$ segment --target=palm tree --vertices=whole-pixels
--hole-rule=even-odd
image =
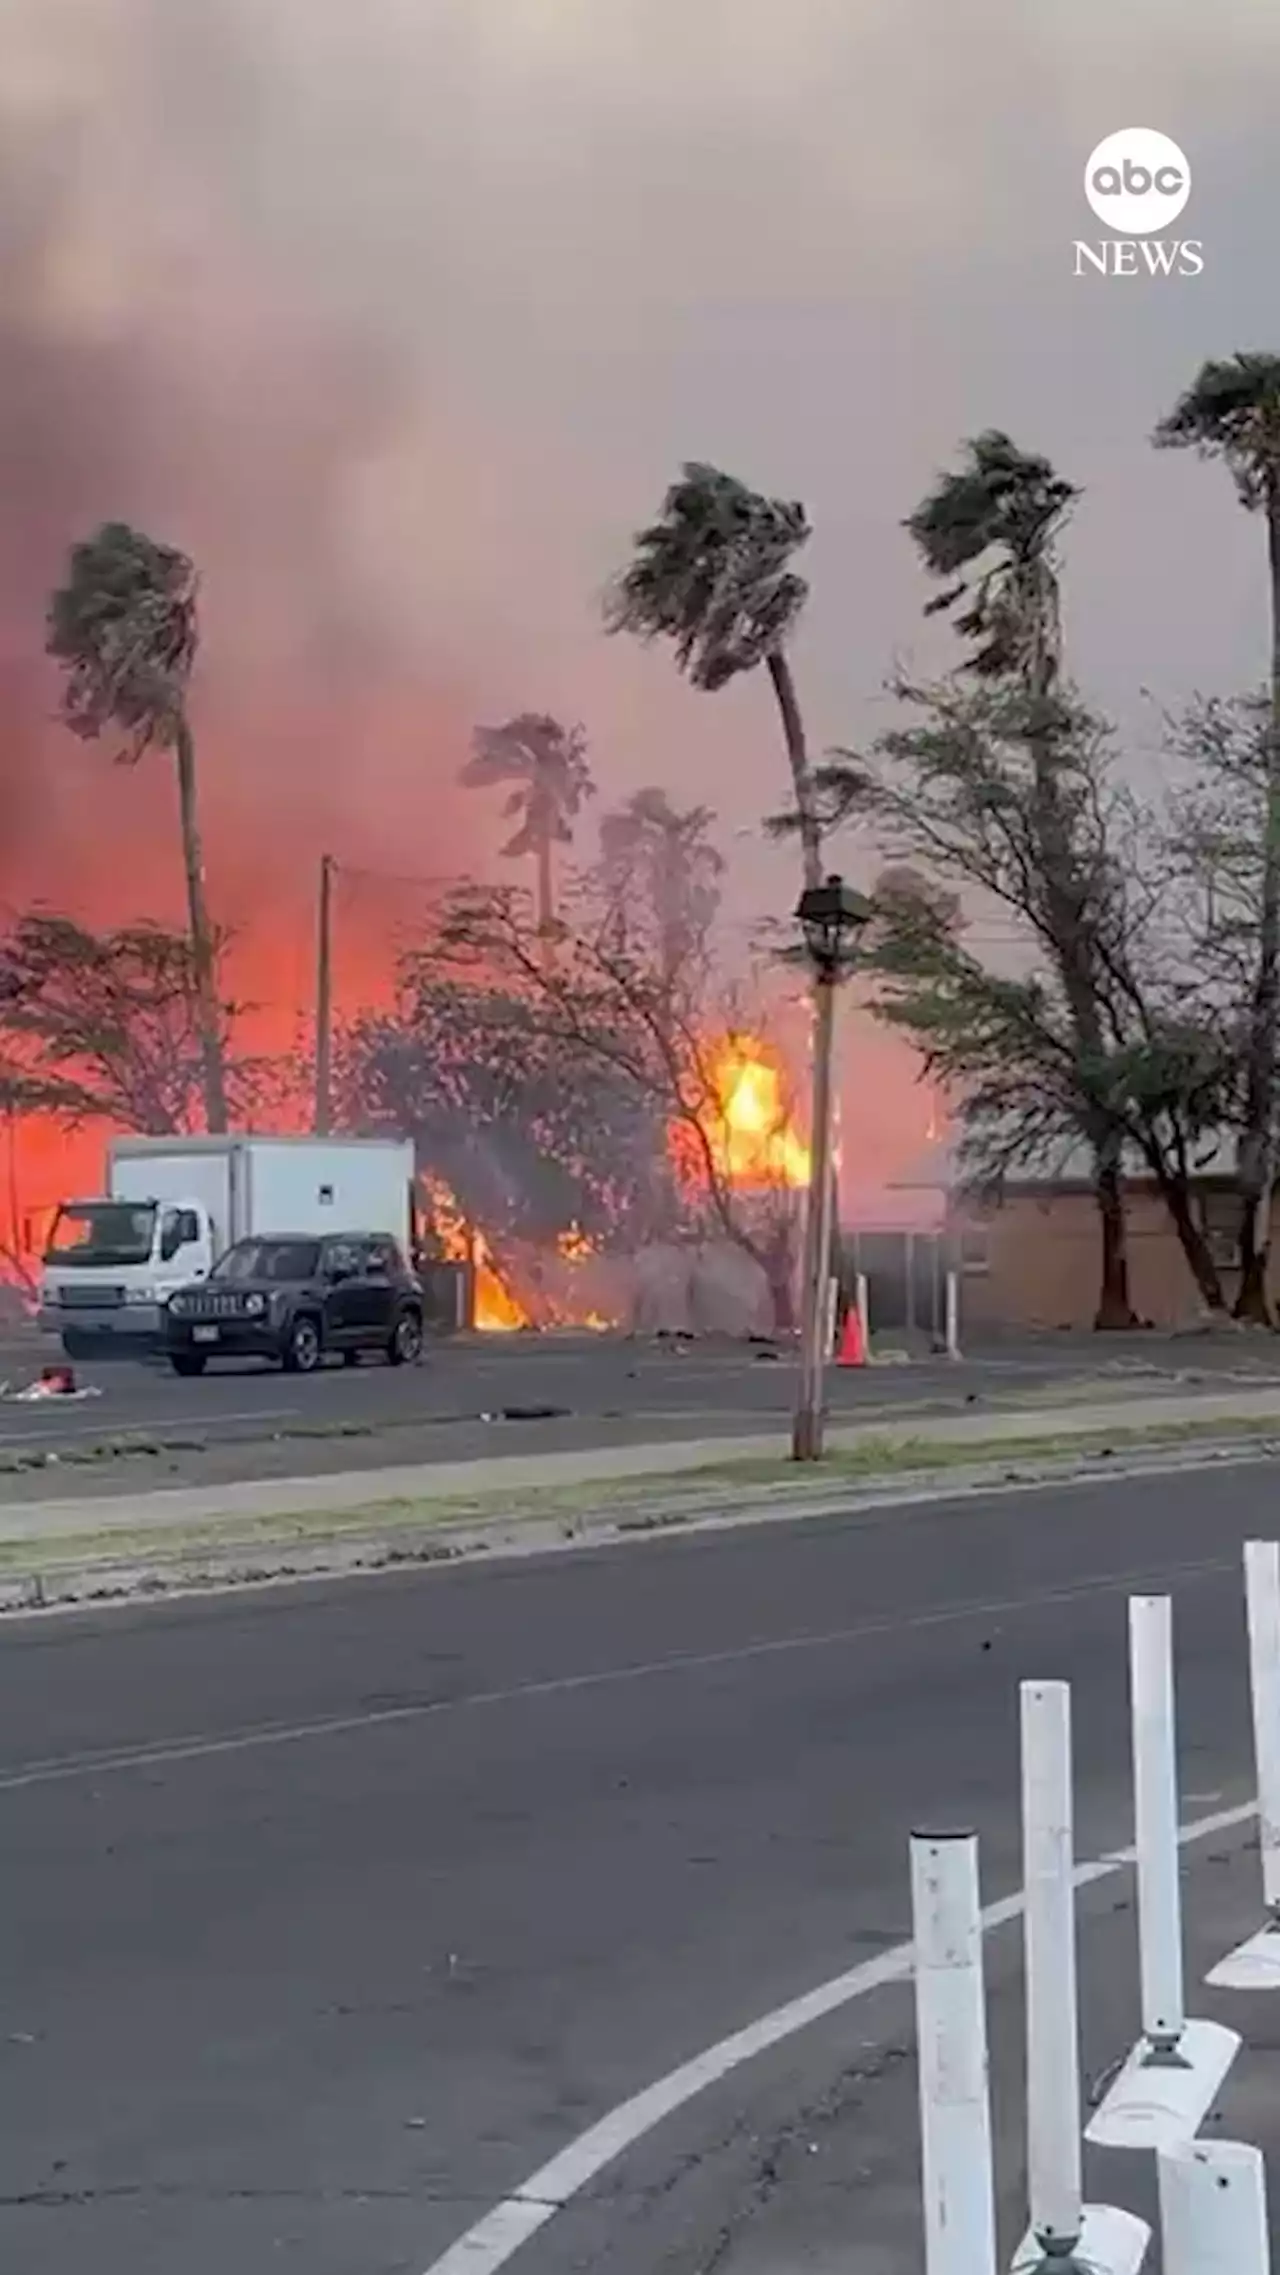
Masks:
[[[653,928],[662,980],[668,988],[703,947],[720,903],[724,860],[707,835],[715,816],[703,806],[682,813],[673,808],[664,789],[652,787],[639,790],[624,807],[606,815],[600,825],[601,867],[608,901],[625,938],[630,911],[637,902]]]
[[[1090,890],[1073,852],[1068,792],[1061,761],[1061,731],[1067,716],[1059,695],[1062,656],[1058,539],[1078,492],[1044,458],[1023,453],[1007,435],[992,429],[969,441],[960,470],[943,477],[906,524],[928,571],[945,585],[926,612],[951,611],[958,633],[973,644],[967,669],[986,682],[1008,681],[1022,691],[1032,772],[1032,821],[1042,881],[1044,926],[1068,1006],[1080,1072],[1095,1094],[1088,1124],[1103,1245],[1102,1281],[1096,1326],[1111,1329],[1137,1325],[1130,1298],[1123,1188],[1123,1134],[1105,1099],[1108,1057],[1098,1000],[1095,933],[1090,920]]]
[[[1204,364],[1193,383],[1157,427],[1153,439],[1159,448],[1190,448],[1226,464],[1246,511],[1263,513],[1266,524],[1271,625],[1270,714],[1258,949],[1251,1008],[1242,1135],[1238,1167],[1242,1212],[1240,1241],[1241,1279],[1236,1308],[1237,1317],[1273,1324],[1267,1286],[1275,1164],[1275,1093],[1280,1037],[1280,356],[1251,351]]]
[[[821,829],[800,706],[787,650],[808,595],[807,583],[790,566],[811,535],[803,504],[769,499],[717,468],[690,462],[667,494],[658,520],[636,535],[632,562],[613,583],[604,608],[608,630],[673,642],[679,667],[695,687],[712,692],[763,664],[770,677],[781,718],[807,886],[822,883]]]
[[[471,786],[513,785],[503,810],[506,816],[520,821],[516,833],[502,849],[505,858],[535,856],[537,923],[545,940],[555,927],[554,847],[572,843],[573,825],[586,799],[595,793],[581,727],[566,728],[550,716],[525,713],[498,727],[476,729],[473,755],[462,770],[461,781]]]
[[[95,742],[111,730],[124,737],[117,760],[134,765],[151,749],[174,752],[206,1117],[209,1132],[225,1133],[228,1119],[222,1016],[217,987],[217,950],[207,903],[197,797],[195,749],[189,718],[189,687],[198,648],[198,575],[187,556],[122,523],[108,523],[71,551],[66,583],[51,596],[46,650],[64,668],[63,719],[75,733]]]

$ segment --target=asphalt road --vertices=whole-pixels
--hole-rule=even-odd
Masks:
[[[33,1339],[0,1346],[0,1498],[29,1497],[49,1489],[33,1460],[51,1455],[79,1465],[75,1491],[136,1490],[139,1483],[195,1483],[591,1446],[783,1431],[795,1393],[794,1359],[730,1344],[675,1347],[595,1337],[541,1339],[520,1337],[441,1342],[421,1369],[336,1368],[304,1381],[257,1367],[219,1369],[197,1383],[179,1381],[163,1367],[120,1362],[78,1367],[84,1398],[26,1403],[13,1395],[36,1377],[42,1352]],[[1111,1376],[1146,1388],[1201,1377],[1280,1380],[1280,1354],[1271,1338],[1176,1339],[1145,1336],[1131,1338],[1063,1338],[980,1349],[957,1365],[940,1358],[830,1373],[829,1405],[836,1418],[888,1406],[1005,1402],[1068,1377]],[[137,1459],[121,1464],[120,1446],[140,1448]]]
[[[907,1936],[906,1838],[922,1820],[979,1826],[988,1898],[1017,1885],[1016,1684],[1030,1675],[1074,1680],[1082,1855],[1123,1843],[1132,1830],[1124,1732],[1126,1593],[1167,1584],[1176,1590],[1184,1799],[1190,1812],[1244,1798],[1249,1773],[1239,1543],[1275,1528],[1275,1469],[1257,1465],[528,1562],[21,1623],[0,1635],[0,2263],[32,2275],[270,2275],[419,2275],[481,2212],[619,2100],[757,2015]],[[867,2037],[853,2020],[773,2067],[767,2112],[752,2082],[690,2109],[622,2163],[582,2216],[555,2219],[516,2260],[517,2275],[705,2270],[739,2213],[741,2134],[820,2103]]]

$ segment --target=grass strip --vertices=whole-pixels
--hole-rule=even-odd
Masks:
[[[819,1501],[844,1484],[862,1485],[999,1468],[1010,1479],[1061,1461],[1075,1464],[1141,1450],[1169,1450],[1201,1440],[1227,1446],[1280,1444],[1277,1419],[1242,1417],[1044,1435],[1015,1441],[998,1437],[957,1442],[867,1437],[854,1448],[835,1449],[819,1464],[801,1468],[782,1457],[740,1457],[669,1475],[587,1481],[568,1487],[529,1488],[514,1499],[510,1487],[447,1497],[373,1498],[346,1508],[249,1517],[239,1513],[172,1525],[112,1526],[53,1536],[47,1542],[31,1534],[5,1541],[0,1510],[0,1573],[56,1573],[84,1566],[199,1562],[201,1555],[319,1547],[345,1541],[464,1530],[469,1525],[512,1526],[558,1523],[571,1535],[587,1517],[624,1531],[650,1530],[722,1509],[729,1492],[741,1508]]]

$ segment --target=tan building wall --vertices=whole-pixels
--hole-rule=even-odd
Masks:
[[[1017,1326],[1051,1329],[1092,1327],[1099,1293],[1100,1237],[1097,1207],[1089,1189],[1074,1185],[1048,1189],[1018,1189],[992,1212],[965,1212],[963,1317],[970,1326]],[[1161,1200],[1153,1187],[1134,1183],[1127,1190],[1126,1206],[1132,1303],[1139,1316],[1157,1327],[1170,1328],[1194,1322],[1204,1308]],[[1209,1223],[1214,1227],[1234,1224],[1234,1199],[1224,1188],[1206,1196]],[[1233,1295],[1235,1274],[1227,1270],[1223,1276],[1228,1299]]]

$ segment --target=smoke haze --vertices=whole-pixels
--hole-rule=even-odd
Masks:
[[[1272,344],[1273,116],[1280,13],[1260,0],[1028,9],[1022,0],[786,0],[236,0],[0,0],[0,763],[6,899],[74,897],[90,916],[180,911],[170,789],[158,760],[125,777],[50,725],[55,693],[41,656],[43,604],[70,542],[104,515],[124,516],[194,553],[204,577],[206,635],[197,708],[214,898],[230,921],[264,923],[306,968],[306,895],[323,844],[370,865],[435,871],[484,859],[496,838],[485,804],[453,787],[473,719],[544,707],[586,721],[605,797],[660,779],[724,817],[742,918],[791,891],[789,857],[743,836],[780,797],[774,726],[762,684],[709,700],[680,689],[668,661],[600,638],[595,595],[682,458],[706,455],[811,507],[814,598],[799,660],[818,744],[867,732],[891,655],[921,643],[919,581],[899,523],[963,433],[1000,423],[1088,489],[1071,547],[1069,602],[1078,663],[1105,702],[1135,721],[1137,687],[1238,686],[1261,670],[1264,609],[1261,545],[1220,474],[1149,451],[1148,430],[1205,354]],[[1128,122],[1161,126],[1188,151],[1195,183],[1183,230],[1205,240],[1206,275],[1177,283],[1072,278],[1071,239],[1093,233],[1079,185],[1092,144]]]

